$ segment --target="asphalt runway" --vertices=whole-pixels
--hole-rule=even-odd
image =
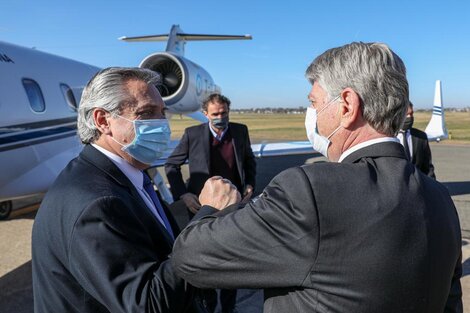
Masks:
[[[31,282],[31,230],[39,197],[35,197],[27,201],[16,202],[10,220],[0,222],[0,313],[14,312],[19,313],[26,313],[33,312],[33,302]],[[431,147],[437,179],[448,188],[459,213],[464,240],[462,245],[463,261],[463,272],[462,285],[464,293],[464,312],[470,312],[470,160],[470,145],[452,145],[445,143],[432,143]],[[278,173],[287,168],[307,163],[327,161],[321,156],[315,155],[307,156],[287,156],[258,159],[258,169],[256,193],[260,193],[266,184]],[[174,212],[180,223],[184,224],[187,219],[187,215],[178,203],[174,204]]]

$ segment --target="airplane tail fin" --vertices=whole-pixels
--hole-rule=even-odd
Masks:
[[[141,36],[129,37],[123,36],[118,39],[128,42],[137,42],[160,41],[167,41],[166,52],[172,52],[179,55],[184,56],[184,48],[186,41],[193,41],[216,40],[251,40],[253,36],[249,35],[220,35],[198,34],[191,34],[185,33],[180,29],[179,25],[173,25],[171,29],[169,34],[153,35]]]
[[[430,141],[439,141],[448,138],[448,132],[445,123],[444,110],[442,100],[441,81],[437,79],[435,87],[435,93],[434,100],[433,111],[431,119],[426,128],[425,131]]]

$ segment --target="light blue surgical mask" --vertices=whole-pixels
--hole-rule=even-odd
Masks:
[[[122,150],[137,160],[145,164],[151,164],[159,159],[167,148],[170,140],[171,132],[167,118],[165,119],[130,120],[118,115],[114,115],[116,116],[132,123],[133,123],[134,127],[135,136],[133,141],[125,146],[112,137],[113,140],[122,146]]]
[[[308,107],[305,122],[305,126],[308,138],[313,147],[313,149],[328,158],[328,148],[330,144],[330,138],[341,128],[340,124],[329,136],[325,137],[318,133],[317,123],[317,119],[318,115],[326,109],[329,105],[337,100],[340,96],[337,96],[326,104],[317,114],[316,108]]]

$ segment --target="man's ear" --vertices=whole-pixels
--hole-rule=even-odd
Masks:
[[[340,95],[341,99],[340,107],[341,119],[341,125],[345,128],[349,128],[354,125],[360,116],[361,112],[361,105],[360,107],[361,100],[359,96],[353,89],[348,87],[343,90]]]
[[[108,121],[109,112],[99,108],[95,108],[93,112],[93,118],[95,125],[100,132],[100,133],[105,134],[112,134],[112,133],[110,129],[109,119]]]

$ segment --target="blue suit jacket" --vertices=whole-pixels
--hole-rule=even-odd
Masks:
[[[72,160],[59,176],[46,195],[37,214],[33,228],[32,246],[33,287],[35,312],[161,312],[188,312],[192,304],[192,294],[194,290],[181,279],[175,275],[168,258],[172,248],[172,240],[148,208],[130,181],[106,156],[88,144],[76,159]],[[170,212],[165,210],[176,236],[178,231]]]

